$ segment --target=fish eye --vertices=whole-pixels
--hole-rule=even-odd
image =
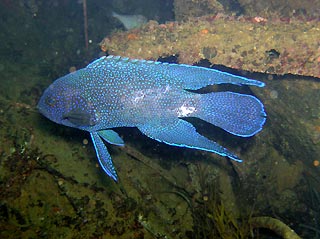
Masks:
[[[50,97],[46,97],[45,99],[45,103],[50,106],[54,106],[56,102],[56,100],[54,98]]]

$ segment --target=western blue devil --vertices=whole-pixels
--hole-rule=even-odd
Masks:
[[[200,94],[192,91],[210,85],[227,83],[238,85],[264,86],[263,82],[258,81],[212,69],[179,64],[171,64],[112,56],[99,58],[84,68],[58,79],[46,89],[38,104],[38,108],[43,115],[56,123],[84,130],[90,133],[100,165],[108,175],[117,181],[117,175],[110,156],[102,139],[109,143],[117,145],[124,145],[123,139],[111,128],[118,127],[136,127],[145,135],[158,141],[177,146],[198,149],[216,153],[237,161],[242,161],[236,155],[214,142],[199,134],[191,123],[183,119],[187,117],[197,117],[223,129],[232,134],[244,137],[252,136],[260,131],[266,120],[266,115],[263,104],[254,96],[232,92],[213,92],[205,94]]]

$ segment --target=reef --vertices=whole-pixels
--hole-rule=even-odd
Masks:
[[[127,32],[119,32],[106,37],[100,44],[102,50],[111,54],[144,59],[155,59],[172,55],[178,56],[178,63],[192,64],[198,62],[202,59],[208,59],[212,64],[223,65],[235,69],[253,72],[258,72],[282,75],[287,73],[309,76],[320,77],[320,53],[319,42],[320,24],[319,20],[288,18],[239,17],[218,14],[216,15],[190,19],[184,22],[170,22],[163,25],[151,20],[145,27]]]

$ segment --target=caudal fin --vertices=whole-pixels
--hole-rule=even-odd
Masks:
[[[223,129],[232,134],[244,137],[249,137],[259,132],[262,128],[266,120],[266,114],[262,102],[253,96],[231,92],[215,92],[201,95],[200,105],[194,116],[202,119]]]

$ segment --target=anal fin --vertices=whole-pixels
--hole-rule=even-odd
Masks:
[[[198,133],[193,125],[188,122],[181,119],[177,119],[164,125],[160,125],[155,122],[148,124],[143,125],[138,127],[139,130],[147,136],[161,142],[171,145],[182,147],[193,148],[211,152],[218,154],[222,156],[226,156],[238,162],[243,162],[240,158],[217,143],[206,138]]]

